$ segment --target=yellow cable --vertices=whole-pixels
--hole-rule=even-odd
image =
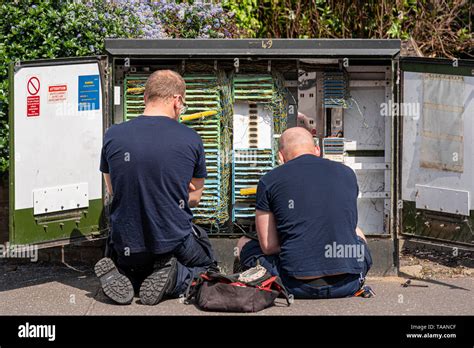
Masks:
[[[216,115],[219,112],[215,110],[212,110],[210,111],[201,112],[183,116],[181,118],[182,121],[188,121],[201,118],[204,117]]]
[[[127,89],[127,93],[134,94],[138,94],[143,92],[145,88],[143,87],[132,87]]]
[[[257,188],[255,187],[251,187],[247,188],[244,188],[240,189],[240,194],[243,195],[252,195],[256,194],[257,190]]]

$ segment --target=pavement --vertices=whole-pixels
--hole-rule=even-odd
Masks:
[[[167,300],[155,306],[147,306],[140,304],[139,298],[135,298],[131,305],[123,306],[115,305],[105,297],[101,291],[99,282],[89,267],[83,266],[69,266],[44,262],[32,263],[20,263],[7,260],[0,260],[0,315],[172,315],[225,315],[225,313],[212,313],[199,311],[195,306],[182,304],[178,299]],[[408,279],[400,277],[381,277],[369,278],[367,283],[376,291],[376,297],[368,299],[360,298],[351,298],[320,300],[295,300],[291,307],[286,307],[283,299],[278,299],[276,305],[253,315],[431,315],[474,315],[474,277],[464,276],[444,278],[412,280],[410,286],[404,288],[402,284]]]

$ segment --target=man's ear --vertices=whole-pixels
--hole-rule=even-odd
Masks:
[[[321,153],[320,148],[318,145],[315,145],[315,150],[314,148],[315,152],[315,155],[318,157],[320,157]]]
[[[285,160],[282,152],[280,151],[278,151],[278,157],[280,164],[284,164],[285,162]]]
[[[148,99],[146,94],[145,96],[144,94],[144,103],[146,104],[147,103],[147,99]]]

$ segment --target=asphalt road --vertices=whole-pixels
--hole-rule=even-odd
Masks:
[[[81,268],[81,273],[63,266],[47,264],[14,264],[4,261],[0,262],[0,315],[167,315],[225,315],[221,313],[202,312],[192,305],[184,305],[177,299],[167,300],[155,306],[144,306],[137,297],[130,306],[113,305],[101,292],[99,282],[90,269]],[[322,300],[296,300],[291,307],[286,307],[283,300],[277,300],[277,305],[254,315],[474,315],[474,277],[444,278],[433,280],[414,280],[411,287],[400,286],[406,279],[395,277],[384,278],[370,278],[367,284],[371,285],[377,295],[371,299],[353,298]]]

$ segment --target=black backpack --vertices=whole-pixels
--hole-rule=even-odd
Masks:
[[[257,312],[274,305],[276,298],[281,295],[285,298],[288,306],[291,302],[287,291],[278,276],[272,276],[266,269],[259,265],[244,272],[227,275],[213,271],[209,271],[200,274],[198,278],[191,284],[186,297],[185,303],[189,304],[193,300],[196,305],[201,309],[207,311],[240,312]]]

